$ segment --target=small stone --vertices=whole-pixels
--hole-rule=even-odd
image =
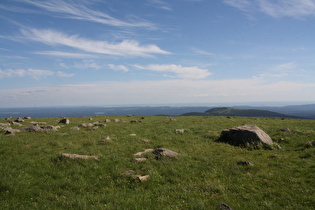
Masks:
[[[145,181],[147,181],[149,179],[149,175],[134,175],[135,178],[142,182]]]
[[[134,154],[134,156],[141,156],[146,153],[152,152],[155,150],[153,149],[145,149],[144,151],[140,152]]]
[[[135,158],[131,161],[134,162],[139,163],[140,162],[144,162],[148,159],[146,158]]]
[[[177,134],[186,132],[185,131],[185,129],[175,129],[174,132]]]
[[[249,166],[253,166],[255,165],[247,161],[241,161],[236,163],[238,164],[236,165]]]
[[[98,160],[99,158],[98,156],[82,155],[77,154],[63,153],[62,156],[70,159],[93,159]]]
[[[234,210],[226,204],[224,203],[223,203],[219,205],[219,209],[226,210]]]
[[[70,124],[70,120],[68,119],[62,119],[58,122],[61,123],[66,124]]]
[[[71,127],[70,130],[72,130],[77,131],[81,129],[77,126],[73,127]]]

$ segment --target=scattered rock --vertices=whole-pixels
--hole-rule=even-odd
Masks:
[[[224,203],[223,203],[219,205],[219,209],[224,210],[234,210],[226,204]]]
[[[89,118],[89,120],[93,120],[93,118]]]
[[[16,122],[12,122],[12,125],[23,126],[21,123]]]
[[[132,176],[136,179],[137,179],[142,182],[145,181],[147,181],[149,179],[149,175],[136,175]]]
[[[264,132],[263,130],[256,126],[252,125],[245,125],[241,126],[228,129],[222,130],[220,138],[216,141],[228,143],[235,146],[245,146],[247,142],[248,143],[261,143],[269,145],[273,145],[273,142],[269,135]]]
[[[308,142],[311,146],[315,146],[315,141],[310,141]]]
[[[93,124],[91,123],[83,123],[78,126],[86,128],[89,127],[93,127]]]
[[[10,128],[12,129],[7,129],[6,132],[6,134],[13,135],[14,135],[19,132],[22,132],[18,129],[14,129]]]
[[[10,126],[10,123],[0,123],[0,126]]]
[[[94,126],[105,127],[106,125],[106,124],[98,122],[94,122],[93,124]]]
[[[255,165],[247,161],[241,161],[236,163],[238,164],[236,165],[247,166],[253,166]]]
[[[114,122],[116,122],[116,123],[121,121],[119,120],[121,119],[115,119]]]
[[[135,158],[131,161],[134,162],[139,163],[140,162],[144,162],[148,159],[146,158]]]
[[[177,121],[177,119],[173,118],[168,119],[171,121]]]
[[[156,159],[160,159],[162,157],[166,157],[175,158],[179,156],[180,154],[171,150],[164,148],[157,148],[159,149],[155,149],[152,153],[155,155]]]
[[[144,151],[140,152],[134,154],[134,156],[141,156],[146,153],[152,152],[155,150],[153,149],[145,149]]]
[[[31,132],[46,131],[50,130],[55,131],[57,131],[58,128],[60,128],[60,126],[44,125],[40,125],[37,124],[33,125],[21,128],[21,130]]]
[[[71,159],[92,159],[99,160],[99,157],[98,156],[82,155],[77,154],[63,153],[62,156],[63,157]]]
[[[71,127],[70,130],[72,130],[77,131],[81,129],[77,126],[73,126],[75,127]]]
[[[13,122],[24,122],[24,120],[23,119],[19,117],[20,118],[18,118]]]
[[[24,119],[31,119],[31,117],[29,116],[25,116]]]
[[[123,175],[131,175],[135,174],[135,171],[131,170],[129,170],[124,172],[123,171]]]
[[[130,134],[130,136],[136,136],[136,134]]]
[[[92,129],[95,130],[99,128],[98,126],[93,126]]]
[[[147,139],[142,139],[140,140],[144,143],[148,143],[151,142]]]
[[[70,124],[70,120],[65,118],[66,119],[61,119],[59,122],[59,123],[68,124],[66,125]]]
[[[105,143],[111,141],[111,140],[110,136],[108,136],[104,138],[101,140],[104,144]]]
[[[177,134],[186,132],[185,131],[185,129],[175,129],[174,132]]]
[[[288,128],[281,128],[283,129],[279,129],[278,131],[285,132],[290,132],[292,131]]]
[[[105,119],[105,121],[103,122],[108,123],[112,121],[109,119]]]
[[[34,132],[43,131],[43,129],[38,125],[32,125],[30,126],[29,126],[21,128],[21,130],[30,132]]]

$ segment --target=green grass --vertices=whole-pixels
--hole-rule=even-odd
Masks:
[[[0,131],[0,209],[217,209],[219,204],[225,203],[234,209],[315,209],[315,148],[307,142],[315,140],[315,120],[234,117],[230,119],[225,117],[176,117],[176,121],[170,121],[168,117],[146,117],[142,123],[129,123],[130,120],[140,120],[140,117],[106,117],[112,120],[106,127],[95,130],[88,128],[82,128],[78,132],[69,129],[85,122],[104,121],[105,116],[97,116],[91,121],[87,118],[70,118],[70,125],[65,125],[57,131],[38,132],[36,133],[22,132],[12,136],[6,135],[4,131]],[[273,150],[251,150],[216,142],[222,130],[243,124],[256,125],[266,131],[281,148]],[[148,148],[157,148],[159,147],[167,148],[182,154],[178,159],[164,158],[157,161],[151,153],[143,155],[149,159],[141,164],[132,162],[133,154]],[[61,157],[61,153],[74,153],[84,155],[98,155],[100,160],[72,160]],[[128,170],[134,170],[137,174],[150,176],[148,181],[140,182],[123,173]],[[26,121],[23,125],[29,125],[31,121],[43,121],[57,126],[59,119],[34,119]],[[249,161],[255,166],[238,166],[237,161]],[[125,119],[128,123],[113,123],[114,118]],[[175,134],[173,130],[182,128],[187,131],[182,134]],[[112,141],[104,143],[100,140],[109,135]],[[282,128],[290,128],[291,132],[278,132]],[[144,143],[141,139],[149,139],[150,143]],[[0,118],[0,123],[7,122]]]

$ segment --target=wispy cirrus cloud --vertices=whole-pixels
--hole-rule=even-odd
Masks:
[[[74,35],[70,36],[63,33],[52,30],[28,29],[20,29],[23,36],[22,39],[39,42],[48,45],[55,46],[57,45],[69,47],[74,49],[92,53],[121,56],[131,56],[146,57],[150,57],[154,54],[169,54],[171,53],[161,49],[157,46],[152,44],[150,45],[140,45],[137,41],[131,40],[124,40],[121,42],[115,43],[111,43],[104,41],[97,41],[89,39],[79,37],[78,35]],[[17,41],[18,38],[10,38],[13,40]]]
[[[91,9],[87,6],[87,2],[80,0],[76,1],[56,0],[45,1],[37,0],[25,0],[22,2],[29,4],[38,8],[44,9],[50,12],[52,12],[58,15],[58,17],[89,21],[104,24],[113,26],[126,27],[142,27],[150,29],[156,29],[157,27],[152,23],[148,21],[139,19],[128,20],[126,21],[115,18],[108,14],[95,10]]]
[[[146,66],[136,65],[132,65],[135,67],[139,69],[148,70],[152,71],[165,73],[164,77],[165,76],[170,77],[175,77],[183,79],[203,79],[211,75],[211,72],[208,71],[208,69],[202,69],[198,67],[193,66],[191,67],[184,67],[180,65],[171,64],[169,65],[163,65],[154,64]]]
[[[93,58],[97,57],[97,56],[89,54],[79,53],[68,52],[58,51],[42,51],[40,52],[33,52],[36,54],[52,56],[60,57],[73,58]]]
[[[280,17],[288,17],[299,18],[309,16],[315,16],[315,0],[224,0],[223,2],[229,5],[239,9],[247,13],[251,13],[259,11],[265,14],[275,18]]]
[[[150,0],[150,2],[154,7],[165,10],[170,11],[172,11],[172,8],[170,7],[168,2],[161,0]]]
[[[112,64],[108,64],[108,68],[113,69],[111,70],[119,71],[128,72],[129,71],[128,67],[127,67],[124,65],[118,65]]]
[[[74,75],[72,74],[68,74],[61,71],[53,72],[55,71],[36,69],[9,69],[1,70],[0,68],[0,80],[1,78],[12,77],[30,77],[34,79],[39,79],[45,77],[51,76],[64,77],[70,77]]]

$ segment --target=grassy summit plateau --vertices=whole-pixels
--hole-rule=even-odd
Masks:
[[[8,136],[5,131],[0,129],[0,209],[217,209],[223,206],[228,206],[233,209],[315,209],[315,145],[315,120],[287,119],[273,118],[188,116],[176,117],[152,117],[124,116],[114,117],[96,116],[91,119],[87,117],[70,117],[70,124],[58,124],[61,118],[29,119],[17,125],[11,125],[15,130],[35,123],[60,126],[56,131],[21,132]],[[256,125],[265,131],[282,149],[268,150],[238,147],[223,143],[216,142],[222,130],[244,124]],[[158,148],[166,148],[169,153],[180,154],[173,157],[156,152]],[[103,123],[107,126],[84,126],[95,122]],[[73,153],[75,157],[87,157],[86,159],[70,158]],[[9,123],[5,119],[0,119],[0,123]],[[173,132],[177,129],[184,129],[183,132]]]

